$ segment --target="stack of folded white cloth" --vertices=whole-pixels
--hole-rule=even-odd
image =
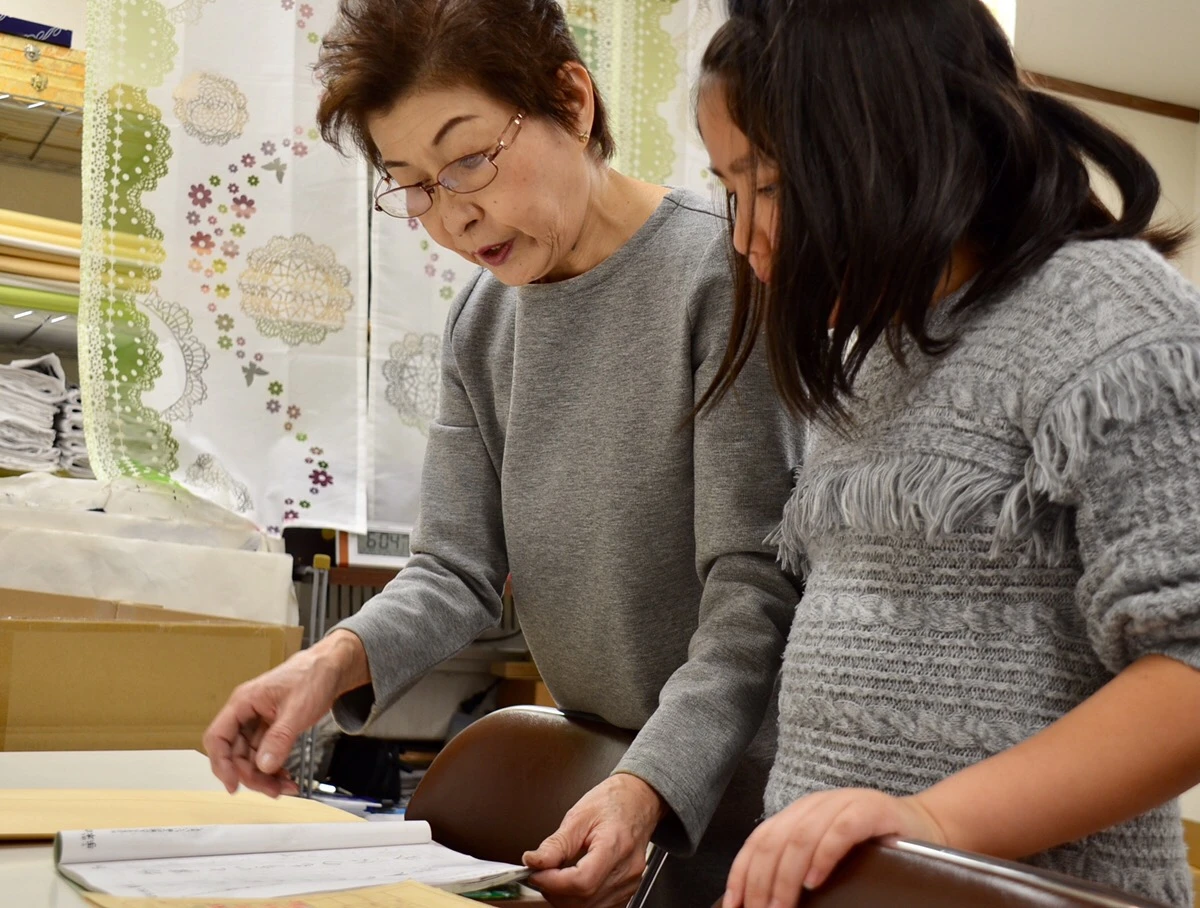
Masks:
[[[80,389],[76,386],[69,386],[65,400],[60,406],[56,423],[57,437],[57,446],[61,454],[60,468],[70,476],[78,478],[94,478],[91,468],[86,447]]]
[[[15,361],[9,365],[0,365],[0,469],[19,471],[36,471],[53,472],[60,470],[62,455],[57,446],[56,422],[61,404],[67,399],[67,389],[64,371],[57,356],[49,354],[38,359]]]

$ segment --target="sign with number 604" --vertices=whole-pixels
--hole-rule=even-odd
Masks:
[[[402,569],[411,557],[410,540],[410,533],[369,530],[364,534],[338,532],[338,564],[344,566],[357,566]]]

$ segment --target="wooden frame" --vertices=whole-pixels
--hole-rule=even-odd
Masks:
[[[1025,77],[1033,85],[1042,89],[1085,99],[1097,101],[1196,124],[1200,124],[1200,109],[1125,93],[1026,70]]]

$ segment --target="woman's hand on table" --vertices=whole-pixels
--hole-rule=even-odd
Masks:
[[[336,697],[370,682],[365,651],[359,638],[349,631],[337,631],[270,671],[237,687],[202,739],[213,772],[231,794],[241,785],[274,797],[299,791],[283,765],[300,735],[318,721],[330,709]]]
[[[529,881],[557,908],[623,908],[636,891],[646,864],[646,852],[651,836],[668,809],[662,799],[650,785],[633,775],[620,773],[610,777],[587,793],[565,816],[559,828],[534,851],[525,853],[522,861],[534,872]]]

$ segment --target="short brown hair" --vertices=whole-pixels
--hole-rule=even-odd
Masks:
[[[576,131],[571,101],[560,73],[565,63],[583,63],[558,0],[340,0],[338,20],[323,41],[317,72],[324,87],[317,118],[323,139],[342,152],[346,137],[378,168],[383,160],[367,129],[368,118],[385,112],[413,90],[437,87],[471,86],[532,116],[546,117],[572,133]],[[616,150],[599,90],[593,85],[595,104],[589,146],[601,159],[610,159]]]

